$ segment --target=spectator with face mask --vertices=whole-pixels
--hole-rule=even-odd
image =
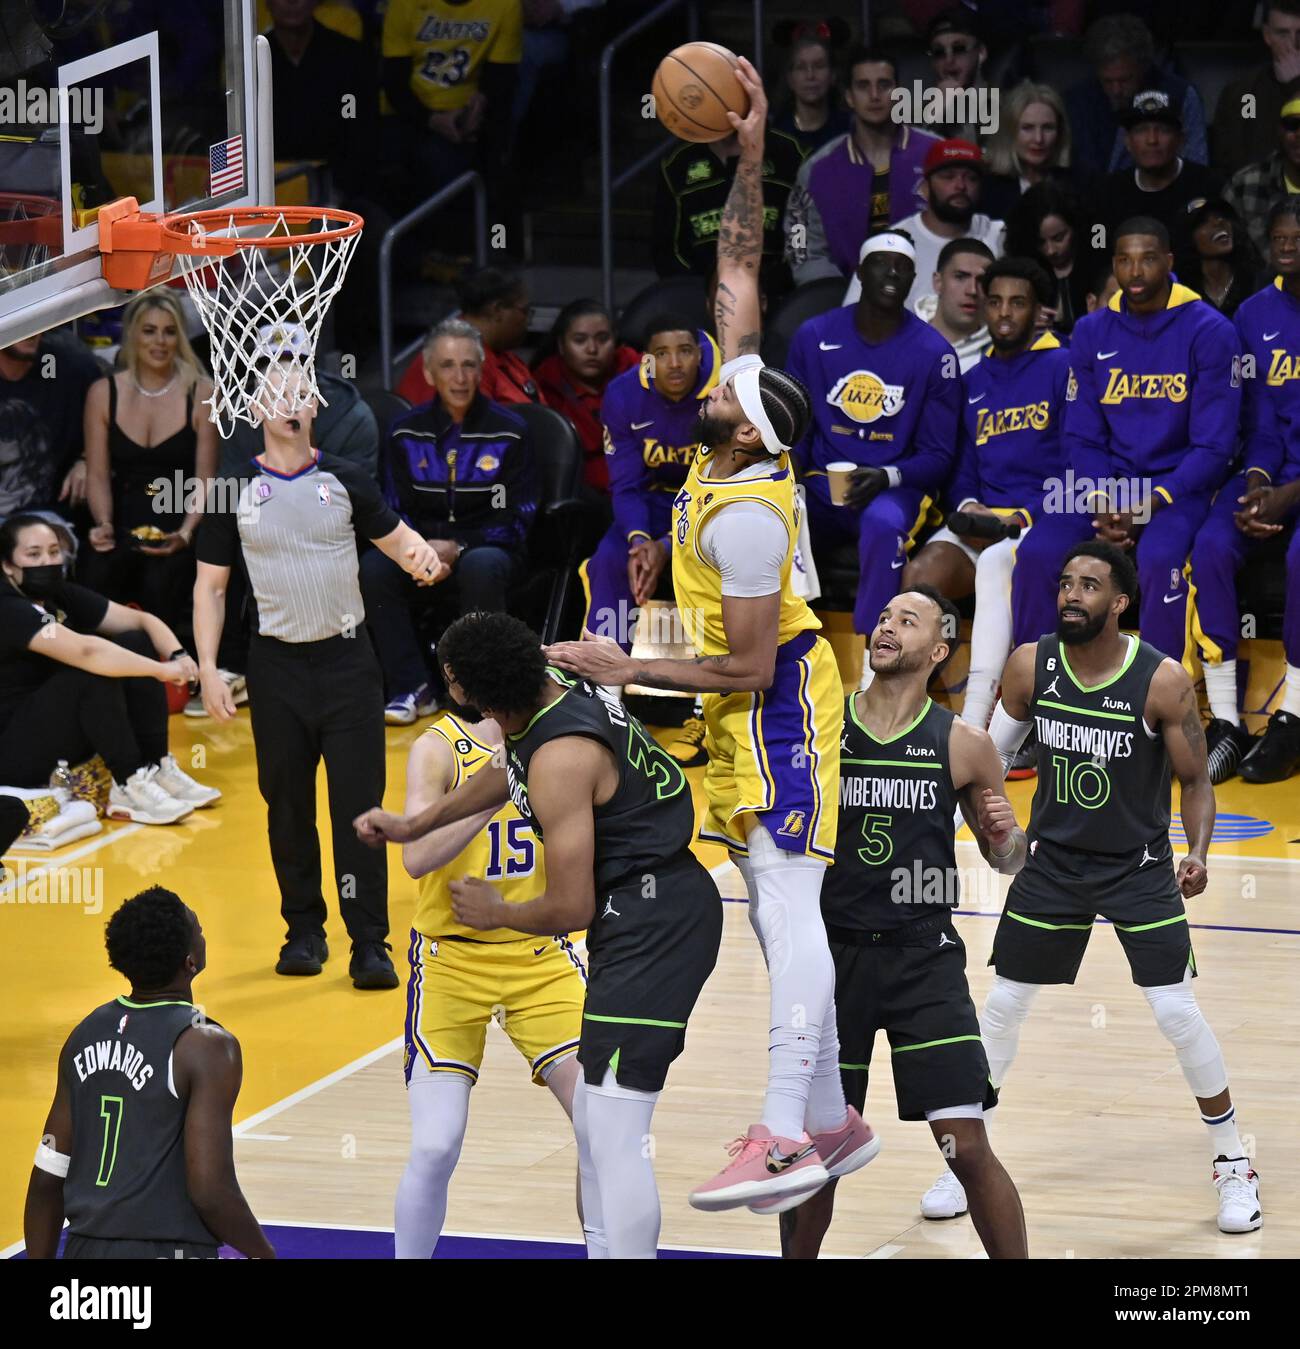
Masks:
[[[932,285],[940,254],[948,242],[958,238],[978,239],[996,258],[1004,252],[1005,224],[975,211],[979,202],[984,161],[978,146],[960,139],[933,143],[925,157],[923,193],[928,203],[923,210],[897,223],[897,229],[906,233],[912,241],[916,263],[916,281],[907,299],[907,307],[915,313],[932,315],[938,302]],[[855,304],[861,295],[860,275],[853,276],[844,298],[844,304]]]
[[[17,514],[0,527],[0,783],[26,789],[45,785],[61,759],[72,765],[101,755],[113,779],[107,809],[109,817],[156,825],[173,823],[220,798],[221,792],[190,779],[168,749],[168,703],[162,683],[184,685],[198,677],[195,664],[166,623],[143,610],[124,607],[65,579],[66,556],[57,531],[37,515]]]

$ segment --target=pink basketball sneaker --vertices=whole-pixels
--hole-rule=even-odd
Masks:
[[[813,1135],[813,1141],[831,1179],[847,1175],[867,1165],[880,1152],[881,1140],[853,1107],[849,1106],[846,1123],[838,1130]],[[812,1196],[808,1192],[795,1195],[766,1198],[749,1204],[751,1212],[772,1215],[790,1210]]]
[[[721,1211],[746,1205],[760,1199],[807,1195],[822,1187],[829,1178],[813,1140],[806,1134],[797,1140],[775,1136],[764,1126],[757,1124],[750,1127],[746,1136],[735,1139],[728,1149],[734,1159],[716,1176],[689,1195],[691,1206],[704,1211]]]

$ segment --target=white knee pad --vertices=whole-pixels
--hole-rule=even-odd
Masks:
[[[982,1034],[986,1036],[998,1036],[1016,1032],[1027,1017],[1033,1000],[1042,986],[1012,981],[996,975],[986,998],[980,1020]]]
[[[1228,1084],[1226,1068],[1217,1040],[1198,1005],[1188,974],[1180,984],[1144,988],[1143,992],[1152,1009],[1161,1032],[1172,1044],[1189,1087],[1198,1098],[1211,1098],[1225,1090]]]

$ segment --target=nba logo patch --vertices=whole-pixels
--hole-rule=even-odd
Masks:
[[[1176,568],[1171,568],[1170,591],[1177,591],[1179,587],[1181,579],[1181,571]]]
[[[322,482],[317,484],[317,494],[319,504],[323,507],[329,507],[331,500],[330,493],[328,484]]]
[[[123,1032],[129,1018],[129,1014],[124,1014],[120,1020],[117,1029],[117,1034],[121,1035]]]
[[[800,837],[804,833],[805,823],[805,813],[801,811],[789,811],[784,822],[777,832],[781,835],[794,838]]]

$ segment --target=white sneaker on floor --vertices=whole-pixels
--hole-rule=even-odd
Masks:
[[[176,822],[191,814],[194,808],[191,802],[174,799],[157,782],[158,766],[141,767],[124,784],[112,783],[106,813],[109,818],[122,819],[148,824],[168,824]]]
[[[1224,1233],[1244,1233],[1259,1229],[1262,1224],[1262,1211],[1259,1196],[1259,1183],[1257,1175],[1246,1158],[1228,1159],[1221,1157],[1215,1159],[1213,1177],[1219,1196],[1218,1227]]]
[[[921,1213],[924,1218],[932,1220],[952,1219],[964,1215],[968,1210],[967,1200],[964,1188],[953,1173],[948,1169],[939,1178],[921,1198]]]
[[[201,785],[181,769],[174,755],[168,754],[160,761],[155,782],[165,793],[178,801],[185,802],[196,808],[202,808],[210,805],[221,798],[222,792],[218,789]]]
[[[222,669],[217,672],[229,688],[236,707],[247,703],[248,699],[245,675]],[[208,715],[204,707],[201,692],[190,697],[185,706],[184,715],[191,717],[204,717]]]

